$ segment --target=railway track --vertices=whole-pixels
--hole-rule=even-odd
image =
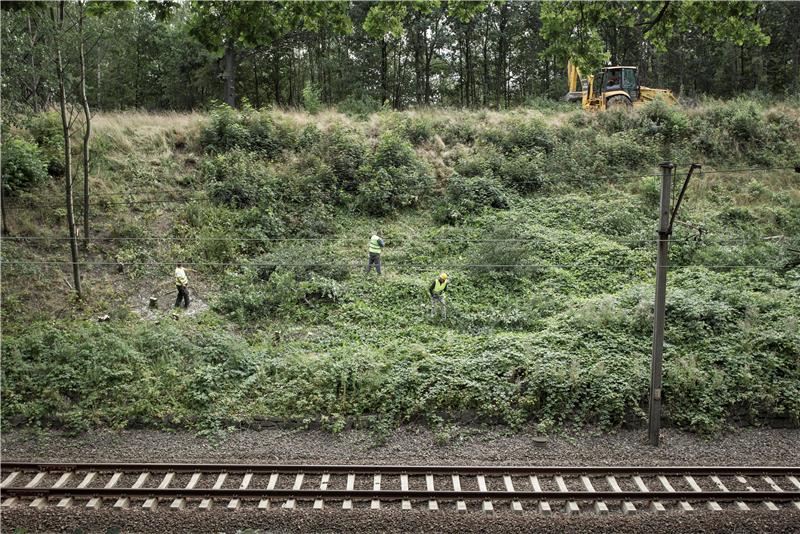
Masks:
[[[383,509],[387,508],[493,512],[497,510],[578,513],[585,511],[602,514],[610,513],[663,512],[673,508],[681,511],[764,508],[776,511],[786,507],[800,510],[800,467],[695,467],[563,467],[513,466],[287,465],[119,463],[39,463],[5,462],[1,465],[0,507],[85,507],[197,509],[224,507],[233,510],[241,508],[321,509],[326,507]]]

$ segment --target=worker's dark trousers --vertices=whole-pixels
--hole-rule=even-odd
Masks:
[[[190,301],[189,295],[188,288],[184,286],[176,286],[178,293],[175,304],[175,307],[180,307],[182,299],[183,300],[185,309],[189,307]]]
[[[377,273],[380,275],[381,273],[381,264],[380,253],[369,253],[369,257],[368,264],[366,268],[366,275],[370,272],[372,266],[374,265]]]

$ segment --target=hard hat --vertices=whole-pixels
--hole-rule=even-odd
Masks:
[[[439,277],[440,278],[444,280],[447,280],[448,276],[446,273],[442,272]]]

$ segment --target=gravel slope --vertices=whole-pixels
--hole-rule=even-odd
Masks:
[[[532,430],[509,436],[494,430],[460,429],[445,445],[437,434],[426,428],[404,427],[395,432],[382,446],[367,432],[350,431],[338,436],[319,431],[271,430],[234,432],[218,442],[210,442],[185,432],[131,431],[101,431],[70,438],[56,432],[31,433],[16,430],[2,434],[2,456],[3,460],[62,461],[120,461],[265,463],[464,464],[617,465],[695,464],[700,465],[800,465],[800,429],[740,429],[707,441],[682,431],[668,429],[662,432],[662,445],[658,450],[646,445],[646,430],[624,430],[614,434],[572,431],[551,438],[544,447],[534,446]],[[303,509],[292,511],[243,509],[232,513],[220,507],[207,512],[133,509],[120,511],[47,508],[44,512],[17,507],[2,511],[2,531],[57,532],[70,531],[104,532],[118,528],[123,532],[235,532],[246,528],[262,532],[626,532],[638,533],[761,532],[800,532],[800,511],[784,507],[779,513],[759,509],[744,513],[729,509],[716,513],[701,511],[690,515],[671,512],[664,515],[641,513],[630,516],[613,513],[605,517],[588,514],[543,516],[530,511],[517,515],[501,509],[491,517],[476,511],[464,514],[388,509],[380,511],[327,509],[320,511]]]
[[[699,464],[716,465],[800,464],[800,429],[766,429],[742,428],[707,441],[693,434],[671,429],[662,431],[662,445],[657,449],[646,445],[646,430],[625,430],[612,434],[582,430],[551,437],[545,447],[534,446],[532,430],[510,435],[490,430],[462,429],[447,443],[442,445],[433,431],[421,427],[405,427],[398,430],[382,445],[377,445],[373,436],[363,431],[348,431],[336,436],[324,431],[270,430],[234,432],[219,442],[210,442],[185,432],[162,432],[146,430],[92,432],[76,437],[68,437],[56,432],[35,433],[16,431],[2,433],[1,445],[3,458],[7,460],[68,461],[139,461],[288,463],[463,464],[617,465]]]

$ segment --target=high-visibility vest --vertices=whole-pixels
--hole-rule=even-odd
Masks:
[[[175,280],[176,286],[188,286],[188,279],[183,268],[175,268]]]
[[[376,235],[373,235],[370,240],[369,245],[369,253],[381,254],[380,237]]]
[[[435,281],[434,289],[433,290],[434,294],[441,294],[444,290],[448,283],[448,279],[441,283],[438,277]]]

